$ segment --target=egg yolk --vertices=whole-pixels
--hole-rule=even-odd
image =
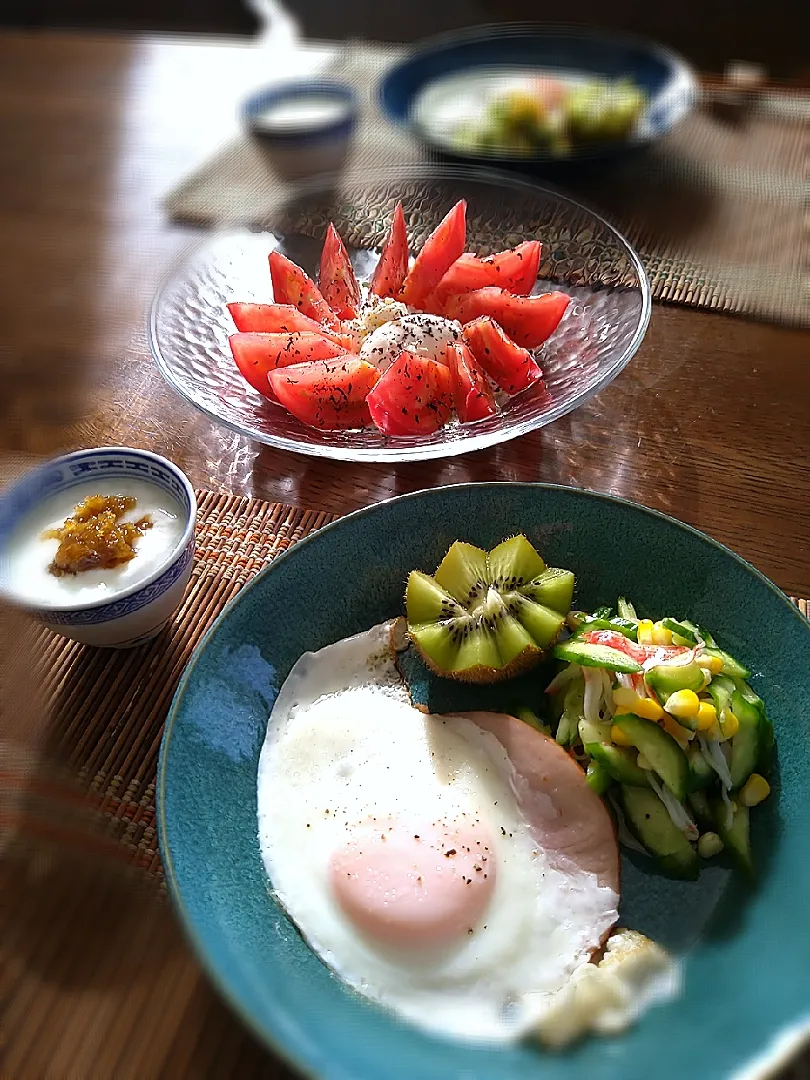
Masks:
[[[333,854],[330,867],[332,887],[341,909],[362,933],[382,944],[395,947],[434,947],[449,944],[472,931],[488,905],[495,883],[494,846],[488,829],[478,820],[448,822],[368,822],[353,831],[347,843]]]

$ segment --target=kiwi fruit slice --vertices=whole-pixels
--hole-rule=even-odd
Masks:
[[[572,571],[548,567],[523,534],[508,538],[488,552],[464,541],[454,541],[433,576],[414,569],[408,579],[405,598],[409,637],[428,666],[436,673],[466,682],[491,683],[510,678],[534,666],[557,639],[571,605],[575,580]]]

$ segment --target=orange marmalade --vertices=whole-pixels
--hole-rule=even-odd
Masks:
[[[134,522],[121,520],[125,514],[135,508],[137,501],[133,496],[111,495],[89,495],[74,510],[61,527],[48,530],[42,534],[42,539],[59,539],[59,547],[48,569],[53,576],[76,575],[86,570],[114,568],[130,561],[136,555],[134,543],[153,524],[149,514]]]

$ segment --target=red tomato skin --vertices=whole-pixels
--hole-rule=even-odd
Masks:
[[[372,420],[365,399],[379,378],[379,372],[373,366],[351,354],[344,355],[274,370],[268,376],[269,385],[279,402],[301,422],[321,430],[343,430],[368,426]]]
[[[440,429],[449,420],[452,409],[452,398],[450,373],[446,365],[404,350],[395,362],[383,374],[367,399],[372,419],[381,432],[387,435],[409,435],[430,434]]]
[[[352,334],[327,328],[289,304],[270,304],[233,302],[226,305],[239,332],[280,333],[313,332],[334,340],[348,352],[358,352],[357,342]]]
[[[333,223],[330,222],[322,251],[318,280],[318,286],[326,302],[337,317],[342,320],[355,318],[360,301],[360,290],[345,246]]]
[[[485,258],[483,262],[497,266],[505,279],[495,283],[508,290],[515,295],[528,295],[536,283],[542,254],[542,244],[538,241],[527,241],[515,247]]]
[[[325,300],[312,279],[296,264],[278,251],[274,251],[268,256],[273,288],[273,300],[279,304],[290,304],[306,315],[330,329],[340,331],[340,322]]]
[[[570,296],[555,292],[532,296],[515,296],[505,290],[493,288],[484,288],[470,293],[449,298],[445,306],[447,316],[466,324],[486,315],[498,323],[513,341],[526,348],[536,348],[546,340],[556,329],[570,301]]]
[[[230,336],[229,343],[234,359],[241,374],[254,388],[267,397],[267,375],[276,368],[318,359],[324,359],[342,354],[344,350],[339,344],[322,335],[308,332],[300,332],[289,334],[275,333],[241,332]]]
[[[403,284],[400,298],[411,307],[419,308],[422,302],[438,285],[444,275],[455,261],[463,254],[466,238],[466,200],[459,200],[426,240]]]
[[[334,334],[316,321],[289,304],[275,304],[231,302],[227,307],[239,332],[286,333],[303,331],[316,332],[330,337]]]
[[[470,253],[463,253],[444,275],[433,294],[440,305],[444,298],[488,287],[503,288],[516,295],[527,295],[536,282],[542,247],[539,241],[527,241],[513,248],[482,258]]]
[[[370,284],[369,291],[382,298],[398,296],[408,271],[409,251],[407,233],[402,203],[398,202],[393,215],[391,226]]]
[[[447,363],[450,373],[454,407],[459,420],[464,423],[472,422],[486,418],[497,412],[497,406],[492,389],[484,373],[475,360],[468,346],[462,342],[448,345],[446,352]]]
[[[533,383],[542,380],[542,371],[529,351],[515,344],[491,317],[481,317],[466,325],[463,332],[464,340],[485,372],[502,389],[511,394],[517,393]]]

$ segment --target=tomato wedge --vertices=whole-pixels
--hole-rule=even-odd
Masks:
[[[481,317],[466,325],[463,332],[464,339],[482,368],[499,387],[510,394],[518,393],[531,384],[542,380],[542,371],[529,351],[515,344],[491,317]]]
[[[343,354],[345,350],[339,344],[323,335],[309,332],[281,333],[267,333],[249,332],[230,335],[229,342],[234,359],[240,372],[250,385],[264,395],[268,397],[268,374],[274,369],[304,362],[328,358]]]
[[[373,422],[384,435],[416,435],[433,433],[447,423],[452,409],[451,379],[448,366],[428,358],[404,350],[395,362],[387,369],[367,398],[368,405]]]
[[[344,336],[335,331],[330,330],[289,304],[273,304],[233,302],[227,305],[238,331],[245,332],[278,333],[288,333],[302,331],[315,332],[341,341]]]
[[[466,344],[462,342],[448,345],[446,352],[447,365],[450,371],[453,402],[459,420],[466,423],[484,419],[497,411],[497,406],[491,386]]]
[[[438,285],[444,275],[452,265],[463,253],[466,239],[466,200],[459,200],[426,240],[403,284],[400,298],[412,307],[420,308],[422,302]]]
[[[445,304],[445,315],[466,324],[482,316],[489,316],[502,327],[515,343],[528,348],[536,348],[546,340],[557,327],[570,301],[570,297],[566,294],[555,292],[534,296],[516,296],[503,289],[485,288],[449,298]]]
[[[527,295],[536,282],[542,247],[539,241],[527,241],[513,248],[482,258],[470,253],[463,253],[443,276],[434,294],[441,301],[441,297],[465,293],[488,287],[504,288],[517,295]]]
[[[315,284],[300,267],[279,252],[275,251],[268,256],[273,287],[273,298],[279,304],[291,304],[303,313],[329,329],[340,330],[340,322],[327,303]]]
[[[369,425],[371,419],[366,397],[379,378],[379,373],[375,367],[355,356],[345,354],[340,356],[287,367],[269,372],[269,384],[278,399],[297,419],[310,426],[323,430],[337,430],[363,427]]]
[[[333,223],[330,222],[322,251],[318,280],[318,286],[323,297],[331,309],[339,319],[354,319],[361,299],[360,290],[346,248]]]
[[[395,209],[389,234],[383,246],[379,261],[372,277],[369,289],[371,293],[383,298],[398,296],[408,271],[409,251],[406,227],[402,203],[398,202]]]

